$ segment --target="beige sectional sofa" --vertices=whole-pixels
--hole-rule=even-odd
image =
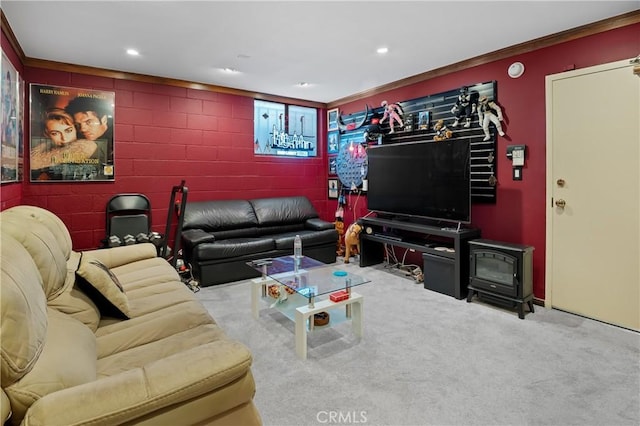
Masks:
[[[69,233],[63,222],[49,211],[34,206],[16,206],[0,213],[1,247],[1,420],[8,425],[106,425],[129,424],[168,425],[204,424],[247,425],[262,424],[253,402],[255,385],[250,368],[253,357],[245,346],[228,338],[203,306],[180,280],[176,272],[164,259],[156,257],[156,249],[151,243],[81,252],[73,251]],[[115,285],[106,289],[94,282],[96,274]],[[83,273],[83,268],[91,269],[91,273]]]

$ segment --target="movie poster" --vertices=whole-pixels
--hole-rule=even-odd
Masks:
[[[114,138],[113,133],[115,96],[114,92],[44,85],[30,84],[31,121],[30,160],[30,178],[31,182],[42,181],[113,181],[115,177],[114,156]]]
[[[19,165],[19,161],[21,129],[19,120],[22,107],[20,103],[20,89],[18,73],[4,53],[2,51],[0,68],[1,78],[1,117],[1,133],[0,137],[1,141],[0,149],[1,167],[1,183],[20,181]]]

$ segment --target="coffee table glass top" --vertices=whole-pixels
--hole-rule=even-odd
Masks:
[[[343,290],[370,282],[370,280],[347,271],[335,265],[328,265],[306,256],[302,256],[297,274],[294,270],[294,259],[292,255],[269,259],[262,259],[246,263],[267,277],[284,285],[299,294],[308,298]]]

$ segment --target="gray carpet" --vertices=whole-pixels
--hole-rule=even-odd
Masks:
[[[536,312],[520,320],[516,312],[476,301],[470,303],[427,290],[396,272],[384,270],[382,266],[361,268],[352,263],[344,267],[369,278],[373,281],[354,290],[364,295],[364,337],[359,340],[352,334],[349,322],[316,329],[308,338],[308,360],[300,360],[295,354],[293,322],[265,304],[258,320],[253,319],[250,308],[251,281],[245,281],[203,288],[197,295],[228,335],[246,344],[254,355],[253,371],[257,388],[255,401],[266,426],[342,424],[395,425],[640,425],[640,334],[563,312],[536,306]]]

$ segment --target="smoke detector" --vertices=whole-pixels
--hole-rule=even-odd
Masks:
[[[525,68],[523,63],[519,62],[514,62],[509,66],[508,71],[508,75],[512,78],[518,78],[523,75]]]

